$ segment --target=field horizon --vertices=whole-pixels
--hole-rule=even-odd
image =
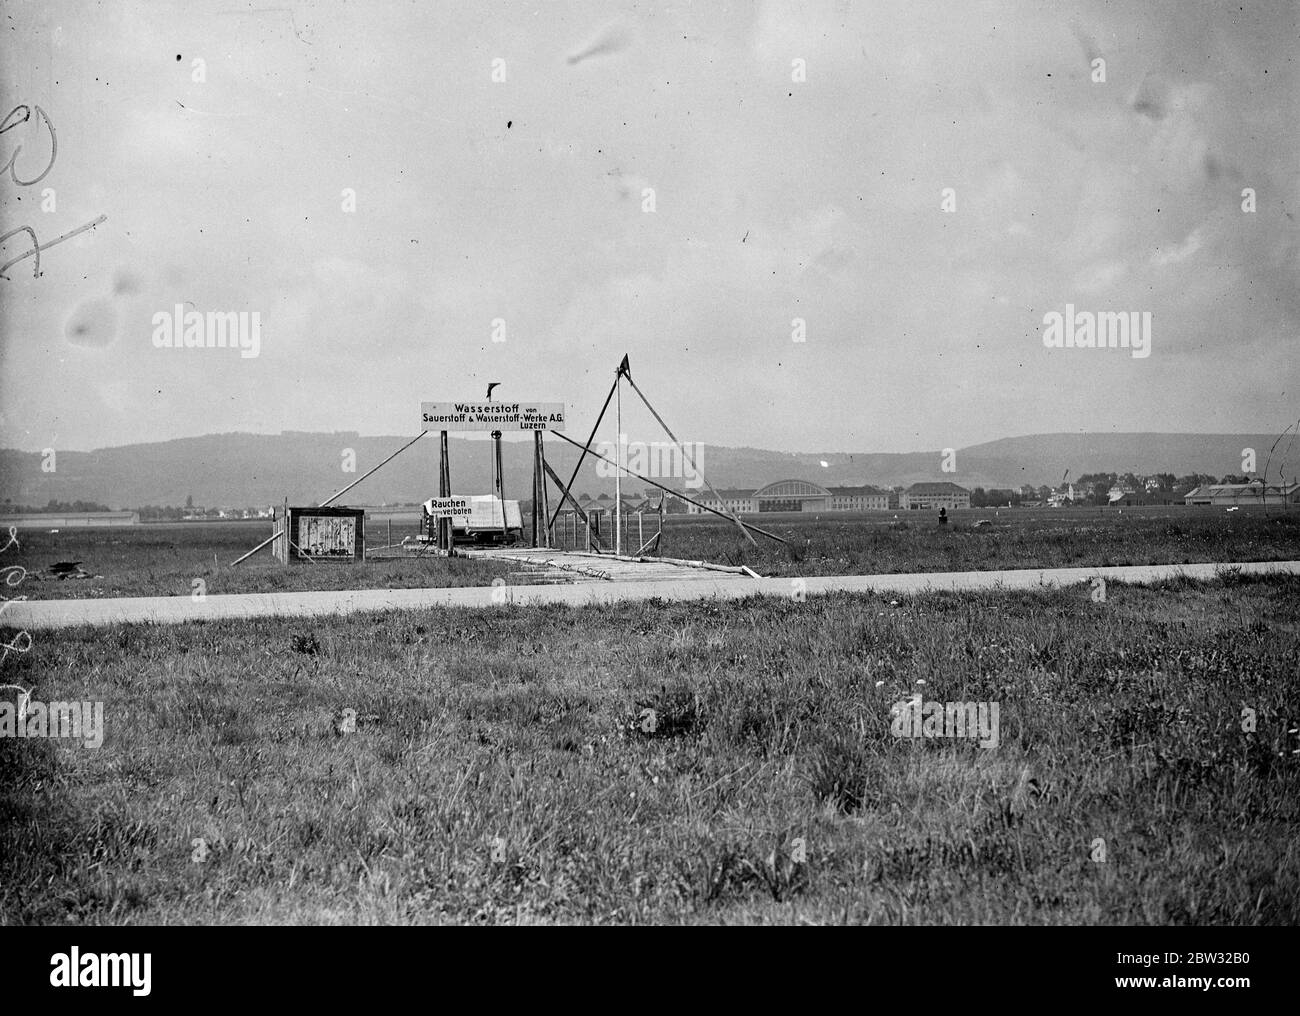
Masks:
[[[661,555],[750,568],[764,577],[782,577],[1127,565],[1300,560],[1300,511],[1252,509],[1229,513],[1196,507],[1125,509],[1089,508],[1038,511],[1023,509],[974,509],[955,511],[943,527],[932,512],[883,512],[805,517],[794,515],[763,516],[759,523],[788,540],[785,545],[759,536],[750,546],[727,520],[696,516],[666,517]],[[5,563],[26,569],[22,592],[39,599],[128,596],[192,596],[200,587],[203,594],[491,585],[495,579],[511,584],[528,581],[517,563],[431,556],[348,563],[323,561],[282,566],[271,559],[269,549],[233,568],[231,562],[271,534],[269,523],[204,523],[65,530],[56,534],[34,530],[21,532]],[[75,560],[96,579],[59,579],[47,573],[50,564]],[[388,538],[386,526],[372,526],[366,540],[372,549]],[[393,543],[417,533],[416,525],[392,526]]]

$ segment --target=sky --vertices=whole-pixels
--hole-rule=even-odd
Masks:
[[[1106,2],[411,3],[53,2],[6,4],[0,53],[5,129],[0,135],[0,234],[30,226],[42,244],[105,217],[64,241],[8,267],[0,281],[0,448],[78,450],[212,433],[306,431],[417,434],[421,400],[481,399],[493,381],[498,399],[566,402],[570,437],[585,438],[627,353],[635,380],[681,440],[792,451],[918,451],[1041,432],[1279,432],[1300,416],[1300,209],[1299,8],[1294,3]],[[1045,314],[1075,311],[1151,313],[1151,353],[1044,346]],[[182,311],[258,314],[257,356],[226,348],[159,348],[158,317]],[[625,388],[623,429],[633,441],[663,437]],[[0,264],[31,249],[25,232],[0,243]]]

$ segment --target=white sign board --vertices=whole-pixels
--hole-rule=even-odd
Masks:
[[[459,497],[440,497],[427,500],[424,504],[425,514],[431,517],[442,518],[467,515],[470,510],[468,499]]]
[[[421,402],[422,429],[441,431],[528,431],[564,431],[565,403],[521,402]]]

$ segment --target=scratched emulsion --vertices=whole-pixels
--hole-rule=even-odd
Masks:
[[[79,304],[67,321],[65,327],[65,336],[70,343],[79,346],[101,348],[112,344],[116,337],[117,323],[117,314],[111,298],[99,297],[86,300]]]

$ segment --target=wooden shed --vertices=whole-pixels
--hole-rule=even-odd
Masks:
[[[280,534],[273,543],[273,552],[276,559],[284,563],[306,560],[317,561],[365,561],[364,523],[365,511],[360,508],[334,507],[295,507],[287,505],[276,513],[276,524]]]

